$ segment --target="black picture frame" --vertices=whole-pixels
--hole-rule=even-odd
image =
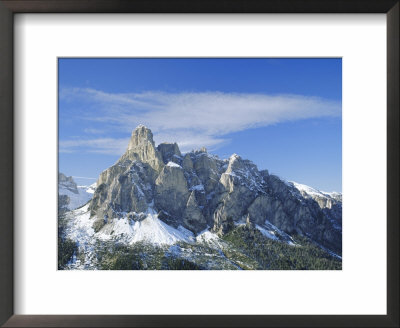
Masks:
[[[0,0],[0,150],[0,206],[1,210],[0,223],[0,324],[6,327],[186,327],[243,327],[399,327],[399,163],[399,11],[399,0],[213,0],[30,0]],[[14,315],[13,280],[13,218],[14,208],[13,185],[14,168],[13,157],[14,152],[13,105],[13,19],[15,13],[385,13],[387,17],[387,315],[296,315],[286,316],[278,315],[226,316],[222,315],[204,316],[171,315],[167,316],[146,315],[92,315]]]

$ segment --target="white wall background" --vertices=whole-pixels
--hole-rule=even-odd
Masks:
[[[15,310],[17,314],[386,314],[386,19],[384,15],[182,15],[110,15],[20,14],[15,17],[15,161],[16,165],[15,192]],[[151,57],[175,56],[222,57],[226,56],[249,57],[343,57],[343,271],[307,271],[203,272],[127,271],[69,272],[56,270],[57,192],[57,62],[58,56]]]

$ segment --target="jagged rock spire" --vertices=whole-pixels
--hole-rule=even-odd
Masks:
[[[158,172],[163,168],[163,162],[161,154],[157,149],[154,142],[153,137],[152,131],[143,125],[139,125],[132,133],[131,138],[127,150],[124,155],[120,159],[121,162],[127,159],[132,160],[139,160],[143,162],[143,163],[147,163]]]
[[[152,144],[154,146],[153,134],[152,133],[150,129],[143,125],[139,125],[135,130],[133,130],[130,141],[128,146],[128,150],[135,149],[138,147],[144,146],[148,143]]]

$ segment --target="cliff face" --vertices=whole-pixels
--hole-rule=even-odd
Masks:
[[[336,252],[341,254],[341,194],[331,195],[325,194],[313,195],[290,183],[270,174],[265,170],[260,172],[253,163],[235,154],[225,161],[207,153],[206,149],[195,151],[182,155],[177,144],[164,143],[156,147],[150,130],[141,125],[133,131],[127,150],[115,164],[100,174],[90,208],[91,216],[94,220],[93,227],[96,231],[108,231],[106,226],[123,217],[128,217],[134,220],[140,220],[149,213],[157,213],[158,218],[174,228],[182,227],[196,234],[208,228],[220,235],[226,234],[237,224],[244,223],[267,227],[272,224],[287,234],[297,234],[309,237],[316,242]]]

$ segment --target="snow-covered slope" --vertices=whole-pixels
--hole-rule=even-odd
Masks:
[[[262,226],[256,224],[256,228],[266,237],[273,240],[278,241],[284,242],[292,246],[296,245],[292,237],[286,233],[279,229],[277,227],[267,220],[266,220]]]
[[[72,210],[77,208],[85,204],[92,199],[94,193],[96,188],[96,183],[89,185],[85,185],[77,186],[75,182],[72,177],[68,177],[61,173],[59,173],[59,182],[58,187],[59,195],[64,195],[68,197],[68,204],[66,205],[67,209]]]
[[[92,244],[92,239],[121,241],[127,244],[132,244],[136,242],[142,241],[157,245],[171,245],[180,241],[189,242],[194,242],[194,234],[181,226],[176,229],[168,225],[159,219],[154,211],[149,210],[144,219],[140,221],[135,221],[125,216],[119,219],[114,219],[112,223],[106,226],[96,234],[92,227],[95,217],[90,218],[89,204],[86,204],[85,206],[67,213],[67,237],[81,244],[83,240],[85,244]]]
[[[319,204],[321,208],[331,208],[333,204],[338,202],[342,202],[342,194],[338,192],[323,192],[309,186],[291,181],[289,184],[293,185],[300,193],[304,198],[310,198],[315,200]]]
[[[341,198],[341,193],[337,192],[326,192],[318,190],[309,186],[292,181],[290,183],[294,185],[303,195],[315,196],[332,198],[336,198],[340,196]]]
[[[77,186],[76,190],[78,192],[74,192],[61,186],[59,186],[59,195],[65,195],[69,197],[69,204],[67,205],[68,209],[72,210],[77,208],[87,203],[93,197],[94,191],[96,187],[96,183],[93,184],[88,186]]]
[[[221,242],[220,238],[216,234],[212,232],[208,229],[206,229],[198,234],[196,237],[196,242],[200,243],[204,243],[218,248],[221,246]]]
[[[123,241],[130,244],[141,241],[157,245],[171,245],[180,241],[191,242],[194,240],[194,235],[188,230],[180,226],[176,229],[160,220],[157,215],[153,210],[149,210],[144,220],[136,221],[123,217],[119,219],[114,219],[112,223],[106,226],[94,236],[100,239],[107,240],[115,239]]]
[[[300,192],[310,196],[315,195],[321,196],[322,197],[326,195],[324,194],[318,190],[306,185],[291,181],[291,182]]]

